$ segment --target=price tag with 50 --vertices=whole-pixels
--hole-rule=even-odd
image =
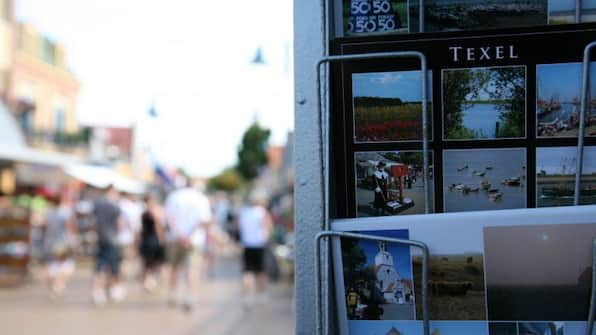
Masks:
[[[390,0],[352,0],[351,5],[351,15],[367,15],[371,13],[374,14],[387,14],[391,12],[391,4]]]

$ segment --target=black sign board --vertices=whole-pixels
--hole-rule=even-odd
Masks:
[[[337,55],[398,51],[420,51],[427,57],[430,83],[429,109],[431,165],[430,180],[433,213],[569,205],[575,175],[579,101],[581,94],[581,63],[585,46],[596,39],[596,24],[581,24],[496,30],[429,33],[341,38],[333,41],[332,50]],[[333,217],[341,218],[423,213],[422,160],[421,73],[418,59],[388,59],[371,62],[354,61],[333,65],[332,104],[331,108]],[[589,98],[587,114],[586,146],[581,197],[581,203],[596,203],[596,168],[592,162],[596,156],[596,99]]]

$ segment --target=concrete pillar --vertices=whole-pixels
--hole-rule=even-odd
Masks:
[[[321,196],[322,183],[320,170],[322,165],[319,158],[319,146],[317,133],[318,125],[318,117],[316,113],[316,82],[315,67],[316,63],[323,55],[323,32],[321,19],[322,3],[318,0],[294,0],[294,49],[295,71],[295,119],[296,141],[295,160],[296,166],[295,191],[297,248],[296,253],[296,334],[311,335],[315,333],[314,244],[314,237],[321,229],[323,214],[323,200]]]

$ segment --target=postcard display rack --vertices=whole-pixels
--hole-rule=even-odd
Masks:
[[[29,256],[29,232],[30,230],[27,211],[20,208],[0,209],[0,286],[13,286],[22,283],[28,272]]]
[[[321,334],[335,316],[339,334],[387,334],[562,335],[591,334],[593,330],[596,271],[596,106],[596,56],[592,56],[596,38],[596,0],[510,0],[496,1],[446,0],[407,1],[387,0],[339,0],[327,4],[325,17],[334,17],[335,26],[325,24],[330,50],[317,65],[322,171],[325,204],[324,231],[316,239],[317,331]],[[337,316],[323,310],[328,271],[320,267],[331,264]],[[321,258],[321,244],[330,242],[331,258]]]

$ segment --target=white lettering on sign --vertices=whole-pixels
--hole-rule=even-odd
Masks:
[[[496,59],[504,59],[504,55],[503,50],[504,52],[504,47],[502,46],[498,46],[494,49],[496,49]]]
[[[393,31],[399,28],[403,28],[399,15],[393,10],[391,0],[351,0],[351,12],[350,19],[348,23],[348,31],[351,33],[369,33]]]
[[[466,48],[458,46],[453,46],[449,47],[449,51],[452,58],[453,62],[460,62],[463,58],[467,61],[501,60],[510,59],[518,59],[519,57],[514,45],[510,45],[506,46],[499,46],[489,47],[491,46],[476,48]]]
[[[490,47],[481,47],[480,49],[481,53],[480,60],[490,60],[490,56],[489,53]]]
[[[468,61],[472,61],[475,60],[475,49],[473,48],[467,48],[467,59]]]
[[[520,58],[519,57],[515,52],[514,47],[515,46],[511,45],[509,47],[509,58],[514,59]]]
[[[459,60],[459,51],[460,51],[464,48],[460,47],[449,47],[450,50],[453,51],[453,58],[454,62],[458,62]]]

